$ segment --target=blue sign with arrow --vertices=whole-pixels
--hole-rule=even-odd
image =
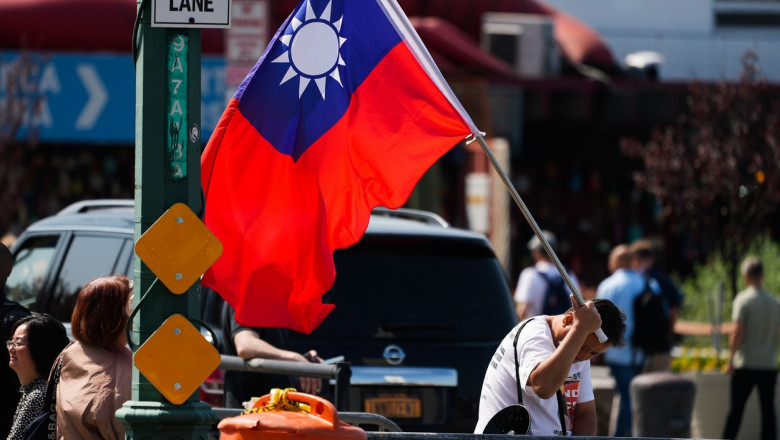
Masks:
[[[134,143],[135,123],[135,69],[130,55],[93,54],[37,53],[6,52],[0,54],[0,100],[15,99],[23,104],[24,112],[17,138],[21,140],[35,137],[39,142],[106,144],[121,144]],[[202,57],[201,78],[201,92],[203,143],[207,141],[225,107],[226,93],[223,57]]]

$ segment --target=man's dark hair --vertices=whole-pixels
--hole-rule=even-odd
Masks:
[[[753,281],[758,281],[762,279],[764,275],[764,270],[763,263],[757,257],[753,256],[748,256],[743,262],[741,266],[742,275]]]
[[[626,327],[625,321],[627,316],[613,303],[609,300],[601,298],[597,298],[592,300],[601,318],[602,322],[601,328],[607,337],[610,344],[615,347],[620,347],[624,346],[626,342],[624,338]]]
[[[638,240],[632,244],[630,248],[633,255],[643,260],[649,260],[655,258],[655,250],[653,244],[648,240]]]
[[[62,350],[68,345],[69,341],[64,325],[58,320],[48,314],[38,313],[33,313],[30,315],[18,320],[14,324],[12,334],[20,325],[26,325],[27,339],[27,345],[32,359],[35,365],[37,373],[42,377],[47,378],[54,362]]]

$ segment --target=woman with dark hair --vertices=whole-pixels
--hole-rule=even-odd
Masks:
[[[131,397],[132,354],[127,347],[125,328],[131,310],[132,283],[125,275],[113,275],[95,279],[87,284],[80,292],[71,318],[71,329],[76,342],[65,349],[56,396],[57,430],[57,439],[124,439],[125,429],[113,414]]]
[[[64,325],[56,319],[46,314],[34,313],[17,321],[14,325],[12,338],[6,342],[10,357],[9,365],[16,373],[21,384],[21,398],[16,409],[8,440],[16,440],[21,439],[25,428],[38,416],[44,412],[44,401],[47,385],[47,380],[52,366],[60,353],[69,342]]]

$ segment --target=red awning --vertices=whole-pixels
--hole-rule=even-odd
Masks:
[[[502,12],[546,15],[553,19],[555,38],[564,56],[576,64],[586,64],[613,69],[616,64],[610,49],[596,31],[578,19],[556,9],[540,0],[475,0],[469,1],[457,0],[397,0],[408,16],[434,16],[451,23],[475,41],[479,41],[482,17],[485,12]]]
[[[410,17],[410,21],[436,62],[442,72],[449,73],[481,73],[485,74],[510,77],[515,75],[513,67],[504,61],[483,50],[467,35],[450,23],[436,17]]]
[[[456,7],[453,0],[398,0],[408,17],[416,17],[412,21],[443,72],[472,72],[498,75],[506,72],[507,64],[478,47],[482,15],[486,12],[511,12],[548,15],[554,19],[555,37],[564,56],[572,62],[610,68],[616,65],[610,50],[595,31],[575,18],[536,0],[458,0]],[[1,0],[0,5],[0,49],[18,49],[64,51],[99,51],[126,52],[130,51],[137,4],[136,0]],[[218,29],[203,29],[202,34],[202,52],[208,54],[223,53],[225,31]],[[298,0],[270,0],[271,29],[277,29],[296,4]]]
[[[137,4],[136,0],[1,0],[0,5],[0,49],[16,49],[59,51],[94,51],[131,52],[133,28],[136,16]],[[221,53],[223,49],[223,31],[213,29],[204,29],[202,33],[202,52],[207,53]]]

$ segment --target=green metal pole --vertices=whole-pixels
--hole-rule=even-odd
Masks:
[[[199,28],[179,29],[151,27],[151,1],[138,0],[138,23],[134,39],[136,78],[135,241],[174,203],[185,203],[198,215],[201,209],[200,168],[200,105],[201,41]],[[181,405],[171,404],[134,366],[132,382],[132,397],[115,415],[126,426],[126,439],[208,439],[209,428],[219,419],[208,404],[200,402],[198,391]],[[135,303],[146,297],[133,322],[132,343],[134,352],[171,314],[178,313],[190,318],[200,318],[199,283],[194,284],[185,294],[174,295],[160,282],[154,283],[156,277],[136,255],[134,266]],[[170,365],[171,369],[184,368],[188,366]]]

